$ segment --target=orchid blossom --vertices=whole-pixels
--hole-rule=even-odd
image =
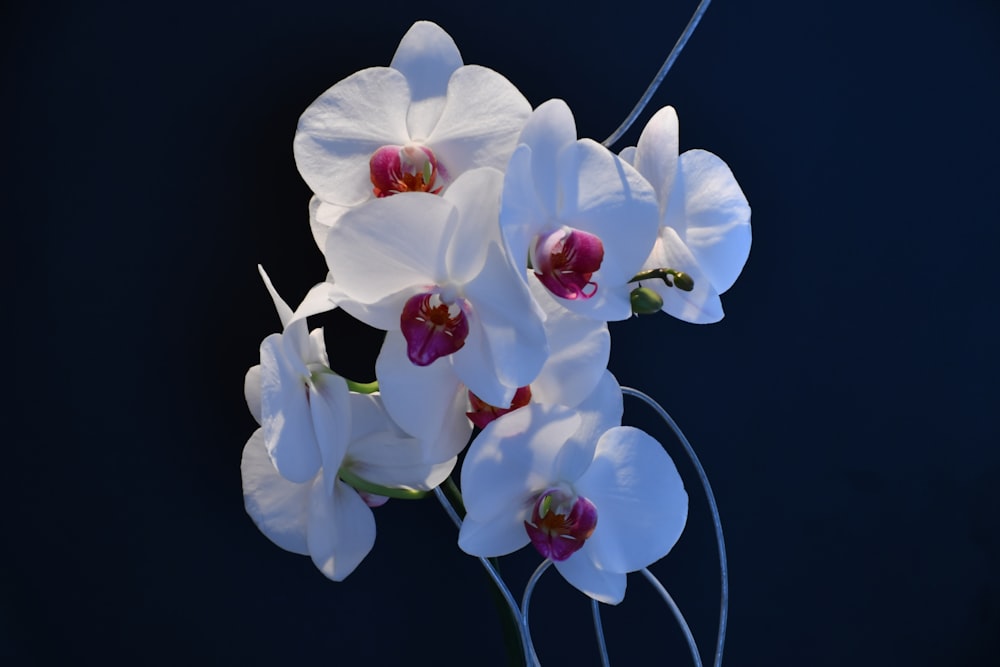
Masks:
[[[657,112],[641,133],[637,146],[624,149],[620,155],[641,173],[656,190],[660,220],[659,235],[641,270],[645,272],[667,269],[688,276],[690,289],[670,288],[669,277],[643,280],[640,286],[652,289],[663,299],[662,310],[677,318],[694,323],[712,323],[723,319],[723,310],[719,296],[732,286],[747,260],[751,244],[750,209],[747,200],[726,163],[712,153],[697,148],[678,155],[678,122],[675,110],[668,106]]]
[[[589,139],[577,140],[574,117],[562,100],[550,100],[537,108],[526,123],[507,168],[500,219],[501,228],[512,259],[527,258],[536,279],[542,282],[562,306],[587,317],[604,321],[623,320],[632,315],[628,284],[648,255],[657,235],[657,208],[652,187],[634,169],[604,147]]]
[[[441,192],[463,172],[479,167],[503,168],[514,150],[518,135],[531,110],[529,103],[507,79],[489,68],[464,64],[460,52],[451,37],[435,23],[419,21],[403,36],[389,67],[372,67],[356,73],[334,85],[313,102],[301,116],[294,142],[294,154],[300,173],[315,194],[311,210],[312,228],[319,246],[324,248],[326,232],[344,212],[370,199],[405,192]]]
[[[506,555],[530,543],[546,558],[550,558],[567,581],[592,598],[615,605],[625,597],[626,573],[644,568],[667,554],[680,536],[687,517],[687,495],[673,462],[654,438],[635,428],[618,426],[605,429],[609,415],[593,418],[588,426],[583,424],[583,412],[532,404],[494,420],[471,444],[462,469],[461,485],[467,512],[460,531],[459,546],[472,555],[487,557]],[[608,409],[602,406],[594,408],[599,413]]]

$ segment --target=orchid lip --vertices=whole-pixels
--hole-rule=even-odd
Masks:
[[[592,298],[596,294],[598,287],[597,282],[591,280],[594,273],[600,269],[604,255],[603,243],[598,236],[573,228],[564,226],[554,231],[536,237],[531,252],[535,275],[549,291],[558,297],[570,300],[584,300]]]
[[[439,194],[443,188],[441,171],[433,151],[428,147],[412,142],[404,146],[392,145],[382,146],[373,153],[369,161],[370,177],[373,187],[372,193],[375,197],[380,198],[405,192],[429,192],[433,194]]]
[[[469,333],[469,324],[460,300],[445,300],[436,291],[414,295],[407,300],[400,317],[401,331],[407,343],[407,355],[411,362],[419,366],[427,366],[439,358],[452,354],[462,348]]]
[[[553,487],[544,491],[536,498],[529,521],[524,522],[530,541],[542,556],[558,562],[565,560],[581,548],[597,527],[597,510],[595,505],[588,499],[562,487]]]
[[[498,407],[483,401],[469,389],[468,394],[471,410],[465,414],[477,428],[482,429],[498,418],[512,411],[525,406],[530,403],[532,395],[530,385],[526,385],[517,389],[509,407]]]

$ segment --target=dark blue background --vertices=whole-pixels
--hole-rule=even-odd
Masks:
[[[308,190],[296,172],[290,146],[298,116],[321,91],[359,68],[386,64],[413,19],[434,19],[454,36],[466,62],[487,65],[509,77],[534,105],[561,96],[574,110],[581,136],[606,137],[625,115],[681,31],[695,3],[608,4],[523,2],[443,4],[387,2],[24,3],[1,10],[5,286],[8,381],[5,415],[0,646],[18,664],[95,659],[132,664],[504,664],[496,618],[478,564],[456,548],[453,529],[433,500],[378,509],[379,538],[368,560],[342,584],[329,583],[308,561],[272,546],[243,512],[239,466],[242,447],[255,426],[242,399],[243,373],[256,362],[259,341],[279,325],[254,267],[262,262],[287,300],[296,302],[326,271],[308,230]],[[1000,12],[994,2],[737,2],[717,0],[625,146],[655,109],[672,103],[680,115],[682,149],[705,147],[728,161],[753,206],[753,250],[744,274],[724,297],[726,320],[698,328],[661,316],[615,324],[611,367],[620,380],[659,397],[692,439],[714,484],[728,538],[733,591],[727,665],[997,665],[1000,646],[1000,544],[997,299]],[[714,637],[718,588],[711,524],[689,465],[678,459],[693,499],[688,527],[677,548],[654,568],[687,614],[707,660]],[[688,664],[677,628],[640,578],[632,578],[625,602],[605,615],[614,664]],[[552,573],[541,582],[533,625],[544,665],[597,664],[584,600]],[[379,338],[333,314],[324,318],[335,362],[358,378],[368,375]],[[538,559],[527,551],[505,562],[517,588]],[[679,450],[657,423],[635,408],[627,416]]]

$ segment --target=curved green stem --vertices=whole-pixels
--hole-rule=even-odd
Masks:
[[[429,491],[407,488],[387,487],[363,479],[345,467],[342,467],[338,472],[339,478],[352,487],[358,490],[386,497],[407,500],[413,500],[423,498]]]

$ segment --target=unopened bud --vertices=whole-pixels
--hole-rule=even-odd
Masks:
[[[663,300],[660,295],[650,288],[646,287],[637,287],[630,292],[630,300],[633,313],[639,315],[652,314],[661,310],[663,306]]]

